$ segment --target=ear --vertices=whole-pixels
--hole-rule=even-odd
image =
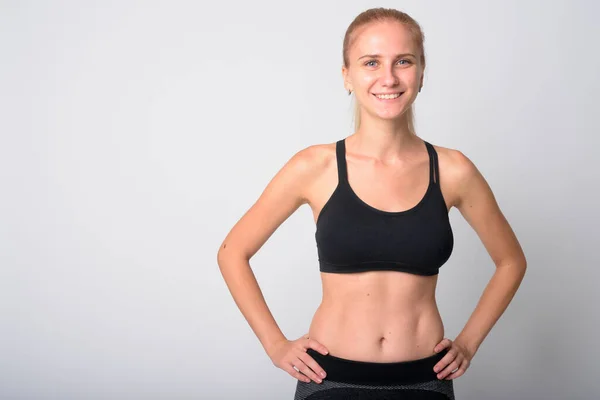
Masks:
[[[349,77],[348,68],[347,68],[344,66],[342,66],[342,74],[344,86],[344,88],[347,90],[345,91],[352,90],[352,84]]]

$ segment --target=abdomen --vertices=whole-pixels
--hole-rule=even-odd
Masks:
[[[441,341],[444,335],[444,328],[435,299],[435,288],[438,276],[420,276],[394,271],[373,271],[353,274],[321,274],[323,282],[323,300],[314,316],[309,329],[309,336],[327,347],[331,354],[335,356],[359,361],[382,362],[406,361],[430,356],[434,354],[433,347]]]

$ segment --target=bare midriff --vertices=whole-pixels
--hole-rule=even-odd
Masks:
[[[392,362],[416,360],[434,355],[434,347],[444,338],[444,328],[435,299],[437,276],[423,276],[394,271],[370,271],[345,274],[321,273],[323,289],[323,298],[312,320],[309,330],[309,337],[324,345],[332,356],[359,361],[378,362]]]

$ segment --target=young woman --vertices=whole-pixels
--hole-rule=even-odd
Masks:
[[[408,15],[397,10],[377,8],[362,12],[349,26],[344,39],[342,72],[346,91],[355,94],[357,105],[355,133],[334,143],[309,146],[293,156],[271,181],[257,201],[230,231],[219,249],[218,263],[232,296],[274,364],[297,379],[295,399],[454,399],[453,379],[464,374],[480,345],[511,301],[524,276],[526,265],[524,254],[511,228],[502,213],[488,184],[473,163],[460,151],[433,145],[419,138],[414,131],[412,105],[422,88],[425,63],[422,32],[418,24]],[[323,300],[315,314],[307,334],[297,340],[288,340],[279,329],[266,304],[249,265],[249,260],[284,221],[303,203],[309,204],[314,214],[319,261],[323,288]],[[450,257],[453,247],[453,235],[447,214],[454,205],[476,232],[496,265],[496,270],[467,324],[454,341],[444,337],[444,327],[436,305],[435,292],[439,269]]]

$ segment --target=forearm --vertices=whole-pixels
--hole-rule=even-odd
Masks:
[[[474,354],[497,321],[507,308],[515,294],[524,276],[526,268],[525,262],[509,262],[497,266],[496,270],[485,289],[474,311],[463,329],[454,341],[462,344]]]
[[[270,354],[270,350],[275,343],[286,339],[275,320],[267,305],[248,260],[230,256],[225,258],[219,258],[218,262],[220,270],[231,294],[236,304],[258,338],[266,352]]]

